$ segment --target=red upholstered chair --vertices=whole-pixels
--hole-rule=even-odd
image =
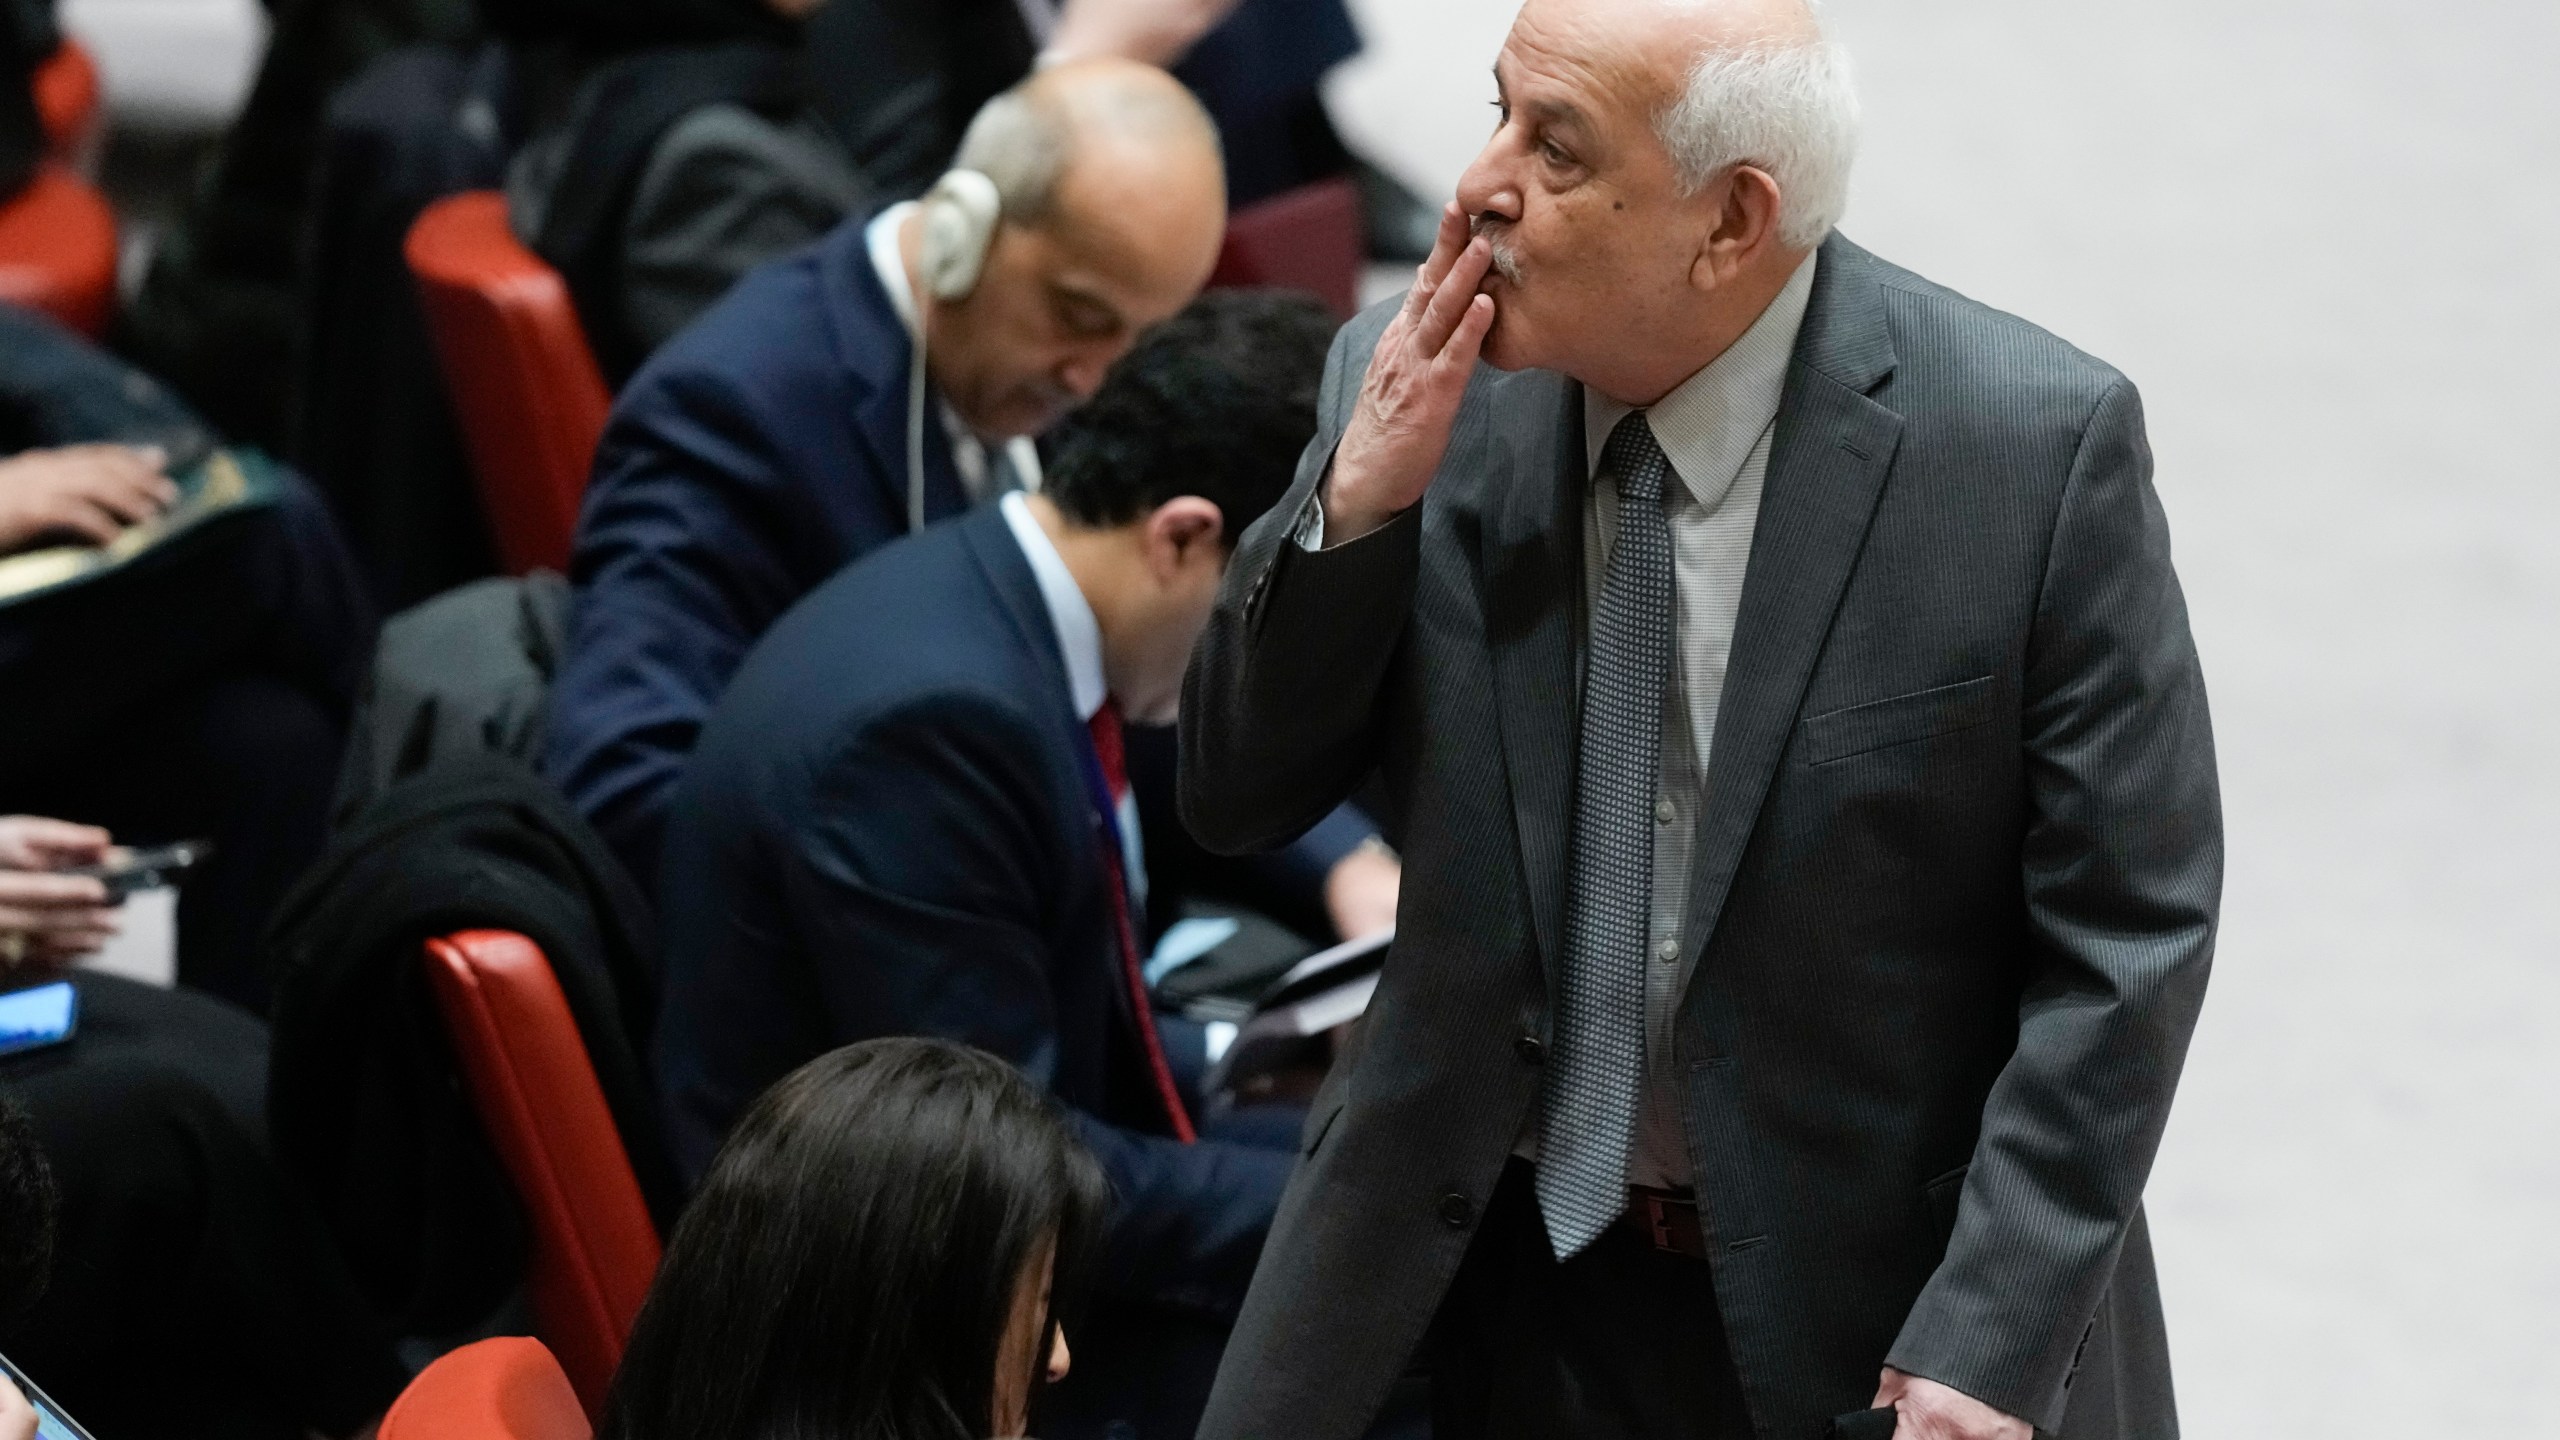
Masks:
[[[428,972],[475,1109],[525,1208],[533,1240],[529,1284],[537,1326],[591,1416],[597,1414],[661,1255],[660,1240],[566,997],[543,951],[521,934],[469,930],[426,944]]]
[[[1277,287],[1301,290],[1317,295],[1338,317],[1348,319],[1358,308],[1359,283],[1365,259],[1364,217],[1357,185],[1349,179],[1338,178],[1300,187],[1231,214],[1222,253],[1210,284],[1222,287]]]
[[[501,559],[512,572],[566,567],[590,464],[610,408],[610,396],[561,276],[512,235],[501,192],[473,190],[428,205],[412,226],[404,245]]]
[[[101,86],[99,71],[90,53],[75,40],[65,38],[52,56],[38,66],[33,75],[31,88],[51,156],[67,164],[83,166],[100,138]]]
[[[524,1337],[496,1337],[458,1348],[432,1362],[413,1379],[391,1406],[378,1428],[379,1440],[590,1440],[592,1428],[564,1372],[540,1341]]]
[[[92,337],[102,334],[115,309],[118,250],[116,220],[105,196],[58,164],[47,162],[17,194],[0,202],[0,300],[39,310]]]

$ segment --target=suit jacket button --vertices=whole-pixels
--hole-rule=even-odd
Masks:
[[[1524,1034],[1516,1038],[1514,1044],[1516,1053],[1524,1063],[1534,1066],[1541,1065],[1545,1057],[1545,1046],[1536,1036]]]
[[[1443,1197],[1439,1205],[1439,1216],[1452,1229],[1464,1230],[1472,1223],[1475,1214],[1473,1205],[1462,1195],[1452,1193]]]

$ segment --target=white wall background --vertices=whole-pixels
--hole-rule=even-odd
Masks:
[[[1869,136],[1847,232],[1892,259],[2044,325],[2121,366],[2141,384],[2217,716],[2231,851],[2225,930],[2212,993],[2151,1194],[2187,1426],[2200,1440],[2560,1434],[2560,1050],[2560,212],[2560,7],[2512,0],[2173,0],[2101,5],[2029,0],[1832,0],[1831,13],[1862,67]],[[1513,0],[1365,0],[1372,53],[1338,79],[1345,129],[1440,198],[1490,125],[1488,72]]]

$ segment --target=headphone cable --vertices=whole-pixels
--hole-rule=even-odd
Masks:
[[[926,316],[919,296],[916,331],[913,342],[909,392],[908,439],[908,459],[910,474],[908,505],[908,533],[920,532],[925,523],[924,441],[927,379],[926,348]]]

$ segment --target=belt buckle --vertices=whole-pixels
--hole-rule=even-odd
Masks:
[[[1669,1221],[1669,1206],[1678,1203],[1675,1199],[1648,1188],[1637,1188],[1636,1196],[1641,1208],[1641,1214],[1649,1239],[1658,1250],[1677,1252],[1681,1250],[1672,1232]]]

